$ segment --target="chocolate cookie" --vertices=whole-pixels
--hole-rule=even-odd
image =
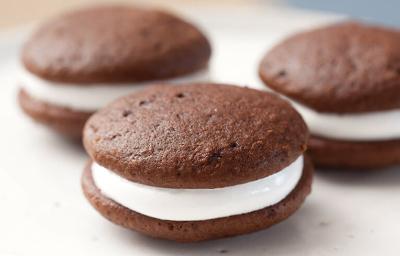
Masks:
[[[303,171],[304,173],[301,179],[293,191],[284,199],[277,204],[248,213],[209,220],[197,221],[178,221],[162,220],[150,217],[131,210],[117,203],[113,200],[103,195],[94,183],[90,168],[91,161],[85,168],[82,179],[82,186],[84,194],[94,208],[103,216],[112,222],[126,228],[140,232],[149,236],[182,242],[191,242],[215,239],[239,235],[253,232],[265,229],[286,219],[292,215],[301,205],[307,196],[311,191],[313,168],[308,158],[306,158]]]
[[[400,31],[393,29],[348,21],[297,34],[288,38],[271,49],[262,60],[259,69],[260,76],[267,86],[291,99],[307,123],[313,136],[310,142],[309,148],[312,158],[318,166],[331,166],[349,168],[377,168],[400,163],[400,124],[399,120],[400,114],[400,37]]]
[[[286,102],[274,95],[237,87],[202,84],[176,87],[166,89],[161,86],[151,88],[119,99],[90,118],[84,131],[84,145],[91,158],[101,165],[114,171],[132,181],[159,187],[206,188],[222,187],[247,182],[268,176],[278,171],[292,162],[304,151],[307,139],[307,129],[298,113]]]
[[[63,107],[44,102],[31,97],[24,89],[21,89],[18,94],[18,99],[20,106],[23,110],[26,113],[30,116],[35,120],[69,137],[74,138],[80,138],[82,133],[82,129],[86,121],[92,113],[88,112],[76,111]]]
[[[336,168],[344,167],[352,169],[377,169],[397,164],[399,163],[400,149],[400,140],[376,141],[363,141],[359,142],[335,140],[323,138],[315,136],[311,136],[309,143],[309,154],[312,158],[315,165],[322,167]]]
[[[208,81],[208,75],[207,65],[211,54],[210,44],[201,31],[191,24],[175,16],[164,11],[127,6],[97,6],[69,12],[54,18],[43,24],[30,38],[23,47],[21,56],[22,66],[19,78],[19,84],[30,97],[25,99],[25,103],[31,99],[50,106],[54,106],[80,113],[92,113],[114,99],[130,92],[138,90],[155,81],[164,80],[173,83],[179,83],[193,81]],[[77,122],[67,126],[78,129],[68,129],[67,134],[79,134],[82,128]],[[40,122],[44,119],[51,119],[47,111],[31,117]],[[60,116],[61,122],[68,123],[74,120],[65,120]],[[35,104],[32,102],[24,106]],[[30,114],[32,110],[26,112]]]
[[[98,211],[113,222],[152,236],[179,241],[197,241],[237,235],[263,229],[288,217],[299,207],[310,190],[313,169],[303,155],[307,145],[308,131],[301,117],[287,102],[275,95],[250,89],[218,84],[192,84],[178,87],[155,86],[119,99],[93,115],[85,125],[83,142],[86,149],[92,160],[85,168],[82,181],[84,191],[87,198]]]
[[[360,113],[387,110],[400,108],[400,102],[398,98],[400,94],[400,31],[382,27],[366,25],[354,22],[345,22],[298,34],[288,38],[270,50],[262,60],[259,71],[260,77],[269,87],[314,110],[321,112],[346,113]]]

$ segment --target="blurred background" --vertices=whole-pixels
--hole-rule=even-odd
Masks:
[[[339,13],[376,22],[394,26],[400,26],[400,16],[398,13],[400,6],[400,0],[354,0],[350,1],[346,0],[281,0],[203,0],[135,0],[127,1],[93,0],[13,0],[14,1],[0,0],[0,29],[4,29],[44,19],[64,10],[94,3],[137,3],[149,5],[165,6],[171,9],[194,8],[198,7],[227,8],[256,8],[254,9],[265,8],[271,4],[280,4],[312,10],[318,10],[328,12]]]

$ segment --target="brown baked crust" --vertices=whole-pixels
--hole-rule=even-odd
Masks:
[[[318,167],[324,167],[352,169],[377,169],[397,164],[400,164],[400,140],[360,142],[350,141],[342,141],[329,139],[313,136],[310,137],[308,148],[308,152],[314,164]]]
[[[66,136],[77,139],[81,138],[84,125],[86,121],[92,113],[76,111],[63,107],[41,101],[30,96],[24,89],[20,89],[18,96],[18,100],[19,104],[23,111],[33,119],[38,122],[43,124]]]
[[[386,110],[400,108],[400,31],[383,27],[374,26],[353,22],[344,22],[291,36],[270,50],[263,59],[259,68],[259,74],[262,80],[272,89],[289,97],[315,110],[322,112],[347,113]]]
[[[211,188],[235,185],[268,176],[287,166],[306,150],[308,130],[300,115],[285,101],[276,95],[252,89],[218,84],[192,84],[179,86],[154,86],[119,99],[89,118],[84,130],[84,145],[90,156],[99,164],[130,180],[140,183],[160,187],[185,188]]]
[[[82,178],[82,186],[84,194],[93,207],[106,218],[114,223],[156,238],[160,238],[182,242],[191,242],[215,239],[239,235],[257,231],[267,228],[286,219],[296,211],[301,205],[311,190],[313,168],[309,160],[306,156],[302,177],[295,189],[282,201],[272,206],[261,209],[250,213],[202,221],[174,221],[162,220],[143,215],[127,208],[104,196],[94,183],[90,167],[91,161],[85,167]]]
[[[211,53],[211,48],[207,39],[197,28],[183,20],[166,12],[152,9],[143,9],[131,6],[115,5],[117,6],[99,6],[86,8],[67,13],[51,20],[41,26],[31,37],[23,48],[22,59],[25,66],[29,71],[47,80],[73,83],[128,82],[162,79],[188,74],[206,67]]]

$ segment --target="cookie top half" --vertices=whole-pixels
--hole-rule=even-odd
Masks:
[[[320,112],[347,113],[355,113],[395,109],[400,107],[400,31],[383,27],[368,25],[349,21],[298,34],[288,38],[270,50],[263,59],[259,68],[260,77],[272,89],[289,97],[311,108]]]
[[[206,67],[211,53],[210,43],[200,30],[191,24],[171,14],[162,11],[151,9],[145,9],[129,6],[97,6],[70,12],[55,18],[42,25],[31,37],[23,47],[22,56],[22,62],[29,71],[47,80],[70,83],[126,82],[153,80],[170,78],[190,73]]]
[[[94,161],[128,179],[140,183],[159,187],[182,188],[212,188],[229,186],[251,181],[268,176],[283,169],[299,157],[305,150],[308,137],[308,131],[301,117],[287,102],[276,95],[251,89],[219,84],[193,84],[180,86],[152,86],[144,90],[119,99],[92,116],[86,124],[84,131],[84,144],[87,151]]]

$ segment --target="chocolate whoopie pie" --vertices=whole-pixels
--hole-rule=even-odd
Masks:
[[[295,106],[302,115],[310,129],[311,135],[308,148],[313,161],[317,166],[362,169],[383,167],[400,163],[400,31],[393,29],[350,21],[336,24],[291,36],[270,50],[263,59],[259,68],[260,77],[270,88],[293,100]]]
[[[83,172],[82,183],[84,194],[95,209],[112,222],[154,237],[185,242],[206,240],[238,235],[264,229],[287,218],[297,210],[310,192],[313,168],[304,153],[308,137],[308,130],[300,115],[285,101],[273,94],[235,86],[212,84],[189,84],[178,87],[154,86],[137,93],[120,98],[92,116],[85,125],[83,138],[85,147],[91,158]]]
[[[197,28],[185,21],[167,12],[130,6],[97,6],[66,13],[45,23],[34,33],[23,47],[21,71],[18,77],[18,84],[21,88],[19,95],[19,102],[23,110],[34,119],[49,126],[62,133],[75,137],[80,137],[84,123],[91,114],[114,99],[142,88],[152,82],[162,80],[177,84],[185,82],[208,81],[208,71],[207,67],[211,52],[210,44],[207,39]]]

